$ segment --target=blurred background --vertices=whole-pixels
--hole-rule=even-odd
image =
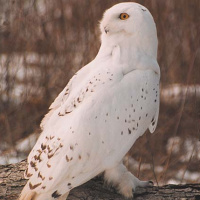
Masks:
[[[18,162],[26,157],[35,143],[40,132],[39,124],[55,97],[59,94],[76,71],[93,59],[96,55],[100,46],[100,39],[99,22],[105,10],[115,4],[124,1],[116,0],[103,1],[99,0],[0,0],[0,164],[6,164]],[[159,43],[158,54],[158,60],[161,70],[161,102],[158,126],[154,134],[147,132],[140,138],[126,156],[125,163],[132,172],[143,180],[152,180],[159,185],[170,183],[191,183],[200,182],[200,79],[200,0],[194,0],[136,0],[141,4],[148,8],[154,17],[157,27]]]

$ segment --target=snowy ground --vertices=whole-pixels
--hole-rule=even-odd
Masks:
[[[20,140],[16,142],[16,143],[15,147],[9,147],[8,144],[4,143],[0,143],[0,165],[10,164],[12,163],[16,163],[26,158],[28,154],[31,150],[35,144],[39,135],[35,133],[34,133],[25,138]]]

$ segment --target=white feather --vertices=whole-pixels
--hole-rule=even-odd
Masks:
[[[28,161],[29,165],[25,177],[30,178],[26,187],[26,193],[28,188],[36,193],[35,199],[53,199],[54,196],[61,198],[68,193],[71,189],[80,185],[102,172],[114,168],[119,165],[121,166],[121,161],[138,137],[142,135],[148,128],[153,132],[157,123],[159,108],[159,87],[160,71],[156,60],[157,52],[157,41],[156,28],[152,17],[148,10],[140,5],[135,3],[120,3],[105,12],[101,25],[102,36],[101,36],[102,44],[98,54],[94,60],[77,72],[65,88],[58,96],[50,107],[50,112],[46,115],[41,124],[43,131],[35,146],[29,156]],[[121,13],[127,13],[130,17],[126,20],[122,20],[118,18]],[[136,180],[132,174],[129,181],[136,187],[133,183]],[[125,173],[124,167],[120,167],[121,170]],[[138,185],[147,185],[138,182],[137,180]],[[109,172],[105,176],[109,179]],[[125,191],[122,187],[119,191]],[[130,175],[126,173],[126,178]],[[117,170],[114,170],[116,175]],[[106,33],[104,30],[106,26]]]

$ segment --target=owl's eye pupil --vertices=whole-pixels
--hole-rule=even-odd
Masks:
[[[121,13],[119,17],[121,20],[125,20],[129,18],[129,15],[126,13]]]

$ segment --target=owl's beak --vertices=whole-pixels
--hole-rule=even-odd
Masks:
[[[104,27],[104,30],[106,34],[110,31],[109,30],[107,27]]]

